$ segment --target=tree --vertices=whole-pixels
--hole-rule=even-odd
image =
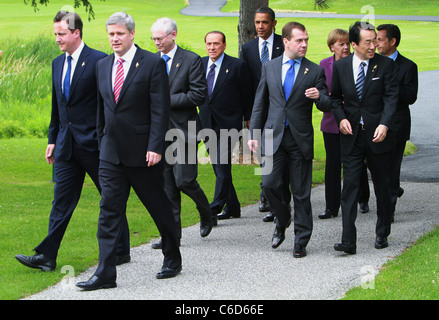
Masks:
[[[95,18],[95,15],[92,4],[87,0],[71,0],[74,2],[73,7],[78,9],[81,5],[85,7],[85,11],[88,12],[88,18],[89,22],[90,20]],[[39,11],[38,6],[41,5],[47,5],[49,2],[49,0],[24,0],[25,5],[30,4],[34,9],[34,11]],[[104,1],[106,0],[102,0],[100,1]]]

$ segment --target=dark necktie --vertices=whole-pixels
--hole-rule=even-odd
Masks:
[[[294,71],[295,60],[288,60],[288,62],[290,66],[286,73],[283,86],[285,98],[286,100],[287,101],[291,93],[294,84],[295,76],[295,69]],[[286,121],[285,126],[288,126],[288,120],[286,117]]]
[[[169,72],[168,62],[171,58],[167,55],[162,55],[163,60],[165,61],[168,75],[169,75],[169,74],[170,70]]]
[[[70,88],[71,67],[71,65],[72,56],[68,55],[67,58],[67,70],[65,75],[63,84],[64,88],[64,95],[66,99],[67,100],[68,100]]]
[[[215,76],[215,70],[216,66],[214,63],[210,66],[210,70],[206,79],[207,80],[208,88],[208,94],[209,98],[211,96],[213,91],[213,87]]]
[[[263,47],[261,53],[261,62],[262,64],[269,60],[269,53],[267,45],[267,41],[264,41],[263,43]]]
[[[358,96],[361,101],[362,97],[363,89],[365,79],[364,68],[366,65],[366,63],[365,62],[361,62],[356,82],[356,89]]]
[[[115,101],[117,104],[119,97],[119,96],[124,80],[124,71],[123,64],[124,60],[121,58],[119,58],[117,67],[116,72],[114,87],[114,91],[113,89]]]

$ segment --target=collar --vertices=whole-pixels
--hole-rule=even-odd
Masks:
[[[284,52],[282,60],[282,64],[283,66],[286,62],[287,64],[287,61],[292,60],[284,53],[286,52]],[[297,58],[299,59],[293,59],[296,63],[297,64],[301,64],[302,60],[302,58]]]
[[[125,60],[128,64],[132,64],[131,63],[133,59],[137,49],[135,45],[133,44],[131,47],[123,56],[119,56],[115,53],[114,65],[116,65],[119,58],[121,58]]]
[[[72,56],[72,60],[77,61],[78,61],[79,58],[82,51],[84,47],[84,43],[82,40],[81,43],[71,56]],[[66,59],[69,54],[66,51],[65,55]]]
[[[260,37],[258,37],[259,41],[259,47],[262,48],[264,41],[267,41],[267,45],[273,45],[274,41],[274,34],[272,31],[272,34],[266,39],[268,40],[265,40]]]
[[[163,56],[165,54],[171,58],[171,60],[173,59],[177,50],[177,44],[175,44],[173,49],[171,50],[167,53],[165,53],[161,52],[160,55],[161,56]]]
[[[395,61],[398,56],[399,53],[397,49],[394,53],[387,57],[390,58]]]
[[[217,67],[219,69],[224,59],[224,52],[217,61],[213,62],[209,57],[208,62],[208,69],[207,67],[208,71],[210,67],[214,62]]]

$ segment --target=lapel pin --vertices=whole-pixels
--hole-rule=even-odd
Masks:
[[[304,72],[305,76],[308,72],[309,70],[307,67]]]
[[[226,75],[229,71],[228,68],[227,70],[226,68]]]
[[[177,63],[176,68],[180,67],[179,66],[179,63]]]
[[[137,61],[136,65],[136,69],[139,65],[139,64]]]
[[[81,66],[84,67],[85,65],[85,61],[84,63],[83,61]]]
[[[374,65],[374,68],[373,66],[372,72],[374,72],[376,70],[377,66],[378,65]]]

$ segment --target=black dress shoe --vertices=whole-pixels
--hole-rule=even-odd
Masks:
[[[356,243],[345,241],[347,242],[337,243],[333,246],[335,250],[344,252],[348,254],[356,254]]]
[[[182,268],[182,266],[180,266],[176,268],[162,267],[162,269],[157,273],[156,278],[159,279],[164,279],[171,278],[177,276],[177,274],[181,272]]]
[[[205,217],[201,217],[200,222],[200,233],[201,237],[205,237],[209,235],[213,227],[213,218],[210,216],[212,215],[209,215]]]
[[[293,257],[298,258],[305,257],[306,255],[306,251],[305,247],[299,244],[295,244],[293,252]]]
[[[332,217],[336,217],[338,216],[338,212],[334,212],[329,209],[326,209],[324,213],[318,216],[321,219],[328,219]]]
[[[265,199],[267,198],[262,197],[260,198],[259,207],[259,212],[266,212],[270,211],[271,207],[267,200]]]
[[[360,212],[363,213],[368,213],[369,211],[369,207],[368,202],[361,202],[363,203],[359,203],[360,207]]]
[[[156,242],[151,245],[152,249],[161,249],[163,248],[162,243],[162,239],[160,239],[160,240]],[[181,240],[179,238],[178,241],[178,245],[180,248],[181,242],[180,244]]]
[[[280,246],[280,245],[285,239],[285,231],[286,229],[282,227],[276,226],[275,230],[272,237],[272,245],[271,243],[272,248],[276,248]]]
[[[228,212],[224,211],[217,215],[218,220],[223,220],[233,218],[240,218],[241,214],[240,209],[239,211],[233,212]]]
[[[81,282],[78,282],[76,285],[77,287],[83,289],[83,291],[90,291],[94,290],[103,289],[115,288],[117,285],[115,281],[116,280],[105,280],[93,275],[89,280]]]
[[[120,265],[130,262],[131,259],[130,254],[125,254],[127,255],[116,256],[116,265]]]
[[[43,271],[53,271],[56,267],[56,260],[49,258],[47,255],[43,254],[36,254],[31,256],[27,256],[20,254],[19,254],[14,257],[19,261],[19,262],[28,267],[40,269]]]
[[[273,222],[275,218],[275,216],[274,212],[269,212],[262,220],[265,222]]]
[[[381,237],[377,236],[375,242],[375,248],[378,249],[382,249],[388,247],[388,241],[386,237]]]
[[[400,187],[399,186],[399,191],[397,197],[398,195],[398,198],[402,197],[402,196],[404,193],[404,189]]]

